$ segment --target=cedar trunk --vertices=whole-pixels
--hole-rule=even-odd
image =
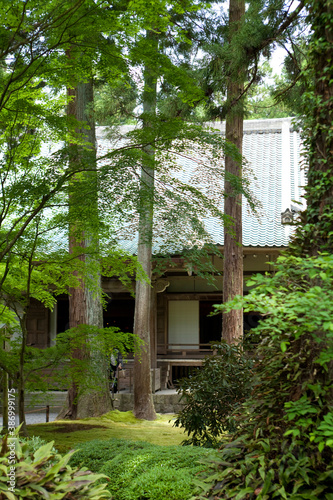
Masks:
[[[81,384],[81,388],[74,377],[68,392],[67,404],[58,417],[74,419],[101,415],[111,410],[112,406],[109,388],[107,360],[100,354],[96,352],[89,352],[87,348],[74,350],[73,356],[77,359],[88,359],[94,366],[99,368],[100,372],[99,376],[101,385],[96,391],[84,391],[85,384]],[[91,195],[90,205],[92,225],[84,224],[84,228],[80,229],[81,220],[75,223],[75,217],[78,213],[77,203],[85,203],[80,194],[80,181],[75,178],[73,182],[70,209],[74,215],[70,232],[69,249],[70,253],[81,247],[83,254],[79,258],[88,264],[89,259],[96,259],[98,254],[98,230],[96,224],[98,218],[97,207],[97,171],[86,172],[84,182],[88,184]],[[101,298],[101,279],[100,274],[96,273],[93,278],[95,282],[94,291],[87,287],[85,281],[81,279],[81,287],[70,289],[69,302],[69,327],[73,328],[83,325],[95,326],[99,329],[103,327],[102,305]],[[89,128],[79,130],[85,135],[87,142],[91,144],[91,166],[96,165],[96,151],[95,147],[96,141],[94,120],[91,109],[93,101],[93,84],[91,80],[87,83],[79,83],[75,89],[69,89],[68,94],[74,96],[68,107],[68,115],[73,116],[81,122],[88,122]],[[88,248],[95,251],[96,255],[84,255],[84,251]],[[80,150],[73,160],[80,161]],[[99,268],[97,260],[95,269]]]
[[[156,417],[152,395],[151,370],[150,341],[150,318],[151,288],[150,283],[136,282],[136,295],[134,325],[134,333],[138,335],[143,342],[140,352],[135,355],[134,362],[134,415],[138,418],[149,420],[154,420]],[[138,259],[147,275],[151,280],[151,243],[146,243],[142,242],[139,246],[138,253]]]
[[[20,433],[25,436],[28,436],[25,414],[25,382],[24,371],[25,355],[27,339],[27,334],[26,319],[27,315],[26,313],[27,307],[26,307],[21,317],[19,318],[22,335],[22,339],[19,357],[20,358],[18,374],[17,380],[18,380],[17,394],[18,396],[18,410],[19,422],[21,426]]]
[[[230,176],[242,177],[242,166],[227,155],[225,162],[225,184],[224,189],[225,193],[224,210],[225,215],[233,222],[233,227],[225,227],[224,246],[223,294],[224,303],[243,293],[243,258],[242,235],[242,198],[241,194],[236,193],[230,180]],[[243,126],[243,109],[240,103],[235,106],[231,106],[226,118],[226,139],[235,145],[242,154]],[[233,310],[223,314],[222,338],[229,343],[235,343],[241,341],[243,334],[243,310]],[[240,21],[245,12],[245,4],[243,0],[230,0],[229,11],[230,36],[235,32]],[[227,90],[228,101],[231,103],[238,98],[243,89],[243,70],[241,67],[237,73],[230,75]]]
[[[156,419],[156,415],[152,395],[151,368],[151,358],[150,345],[152,304],[151,271],[152,243],[154,196],[154,150],[152,145],[145,148],[145,155],[141,170],[140,187],[140,207],[138,253],[138,259],[149,279],[149,283],[137,281],[136,286],[134,325],[134,332],[143,342],[140,352],[135,355],[134,362],[134,414],[137,418],[152,420]],[[143,94],[143,127],[150,128],[154,126],[153,119],[156,114],[156,79],[155,72],[146,63],[144,73],[144,80],[145,86]],[[157,37],[154,32],[148,31],[146,37],[151,43],[153,48],[157,50]]]

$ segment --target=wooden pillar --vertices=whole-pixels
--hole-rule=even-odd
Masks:
[[[150,322],[150,342],[151,352],[150,350],[151,358],[151,368],[157,368],[157,299],[155,286],[151,289],[151,293]]]

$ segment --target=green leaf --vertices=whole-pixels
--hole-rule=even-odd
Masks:
[[[318,445],[318,449],[321,453],[322,452],[325,446],[325,443],[324,442],[320,442]]]
[[[3,491],[2,494],[6,496],[4,497],[7,498],[9,500],[17,500],[17,497],[11,492],[7,490],[8,491]]]
[[[35,462],[37,462],[41,461],[46,458],[49,458],[52,449],[54,445],[54,441],[50,441],[52,442],[47,443],[39,448],[34,454],[34,458]]]
[[[290,342],[282,341],[281,340],[280,347],[282,352],[286,352],[288,347],[289,344],[290,346]]]
[[[254,492],[253,488],[249,487],[243,489],[236,495],[235,500],[240,500],[244,498],[247,494],[252,493]]]

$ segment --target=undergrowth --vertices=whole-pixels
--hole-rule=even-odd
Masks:
[[[192,376],[181,380],[179,392],[184,406],[177,416],[174,425],[185,429],[188,435],[182,444],[210,447],[217,447],[225,431],[231,432],[235,430],[235,422],[231,414],[244,401],[251,391],[253,380],[253,359],[244,351],[243,346],[229,345],[225,341],[213,346],[216,354],[208,357],[204,360],[202,368]]]
[[[220,306],[224,309],[244,306],[245,311],[255,310],[264,317],[255,333],[261,341],[257,352],[258,361],[255,367],[256,381],[251,395],[233,415],[238,429],[221,448],[218,459],[206,464],[210,468],[197,480],[198,492],[195,498],[234,499],[252,499],[333,500],[333,321],[333,255],[326,254],[311,258],[285,257],[279,258],[276,275],[270,277],[258,275],[247,284],[257,286],[247,297],[235,299],[231,304]]]
[[[212,453],[216,459],[216,451],[190,447],[185,448],[178,446],[159,446],[144,442],[132,442],[124,440],[113,439],[108,441],[93,441],[82,444],[71,460],[71,465],[88,467],[91,471],[107,475],[110,479],[108,489],[111,493],[114,500],[188,500],[194,494],[194,478],[202,469],[201,461],[203,457],[208,458]]]
[[[107,477],[101,474],[94,474],[86,468],[77,468],[69,465],[69,461],[74,452],[70,452],[64,456],[60,455],[54,447],[54,441],[46,443],[39,438],[30,439],[26,438],[22,439],[19,435],[20,427],[1,438],[0,464],[0,500],[21,500],[25,499],[66,500],[99,500],[111,498],[110,492],[105,489]]]

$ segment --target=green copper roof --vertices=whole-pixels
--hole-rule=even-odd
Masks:
[[[257,217],[250,212],[248,202],[243,199],[243,246],[248,247],[286,247],[293,230],[291,226],[281,224],[281,213],[288,209],[295,208],[299,210],[303,207],[294,202],[300,202],[304,205],[302,194],[305,183],[305,174],[301,167],[301,144],[299,132],[294,129],[291,118],[268,120],[249,120],[244,122],[243,155],[246,159],[254,175],[250,175],[252,191],[261,204]],[[216,244],[223,245],[223,227],[217,219],[212,217],[204,220],[206,228]],[[194,161],[182,159],[181,164],[183,168],[178,177],[185,182],[195,165]],[[123,248],[135,254],[137,249],[136,237],[129,241],[121,241]],[[106,147],[103,136],[103,129],[99,126],[97,133],[99,147]],[[218,129],[223,136],[225,134],[225,123],[210,123],[209,126]]]
[[[300,156],[301,145],[299,132],[293,129],[290,118],[269,120],[252,120],[244,121],[243,154],[254,174],[251,183],[252,191],[263,207],[259,211],[259,219],[250,213],[247,200],[243,200],[243,246],[248,247],[280,247],[287,246],[292,230],[290,226],[281,224],[281,213],[288,208],[302,208],[294,202],[304,202],[302,196],[305,179],[304,171],[301,169]],[[215,242],[223,245],[223,230],[212,219],[207,226],[209,232],[213,235]],[[223,124],[220,128],[222,133],[224,132]]]

